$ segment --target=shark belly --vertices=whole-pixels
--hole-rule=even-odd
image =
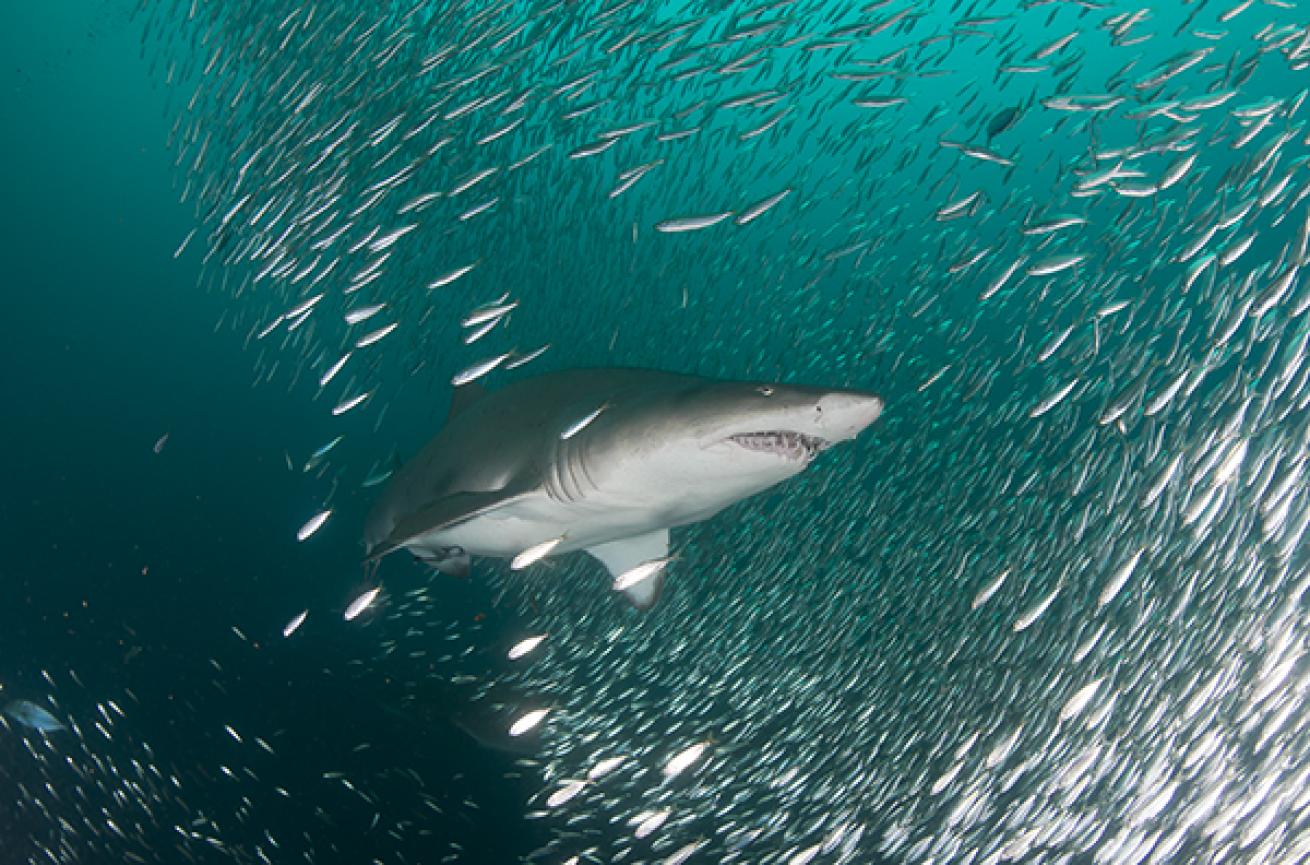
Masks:
[[[556,555],[645,534],[680,523],[657,510],[616,501],[591,501],[560,502],[541,492],[459,523],[419,536],[406,546],[412,549],[436,552],[458,546],[470,555],[505,558],[511,558],[537,544],[563,537],[563,541],[552,551]]]

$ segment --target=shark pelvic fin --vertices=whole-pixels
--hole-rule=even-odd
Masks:
[[[605,543],[587,548],[587,552],[605,565],[614,579],[642,563],[668,556],[669,532],[666,528],[644,534]],[[662,570],[642,581],[624,590],[623,594],[630,604],[638,610],[645,611],[653,607],[661,595],[664,582],[664,572]]]
[[[471,557],[464,549],[457,547],[446,547],[429,555],[415,555],[418,560],[444,574],[460,578],[464,578],[469,575],[471,568]]]

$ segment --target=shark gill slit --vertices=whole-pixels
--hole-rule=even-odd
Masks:
[[[563,452],[564,462],[567,467],[567,475],[572,485],[571,496],[571,501],[578,501],[585,497],[585,491],[580,474],[581,453],[574,439],[569,439]]]
[[[594,492],[598,492],[599,488],[590,473],[586,456],[586,450],[580,442],[575,451],[576,462],[586,486],[583,491],[584,497],[587,491]]]
[[[553,501],[562,501],[562,497],[558,488],[558,480],[555,476],[554,459],[548,459],[547,464],[542,474],[544,486],[548,497]]]
[[[543,474],[546,481],[547,496],[558,502],[568,502],[572,500],[565,485],[564,456],[563,452],[568,442],[557,439],[551,444],[547,469]]]

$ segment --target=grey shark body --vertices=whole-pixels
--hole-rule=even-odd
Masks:
[[[881,414],[882,400],[870,393],[764,383],[727,381],[644,369],[607,368],[566,370],[521,380],[490,394],[471,384],[457,389],[445,428],[414,458],[395,473],[368,517],[364,538],[371,559],[402,548],[447,573],[466,573],[470,555],[510,558],[554,539],[551,556],[585,549],[617,576],[644,562],[668,555],[669,528],[703,520],[802,471],[820,450],[855,437]],[[652,607],[661,592],[663,575],[656,575],[624,591],[630,603],[641,609]]]

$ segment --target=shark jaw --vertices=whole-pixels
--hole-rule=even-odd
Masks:
[[[726,440],[746,450],[770,454],[791,462],[797,462],[807,466],[819,452],[831,447],[832,443],[820,437],[792,431],[779,431],[775,430],[731,435]]]

